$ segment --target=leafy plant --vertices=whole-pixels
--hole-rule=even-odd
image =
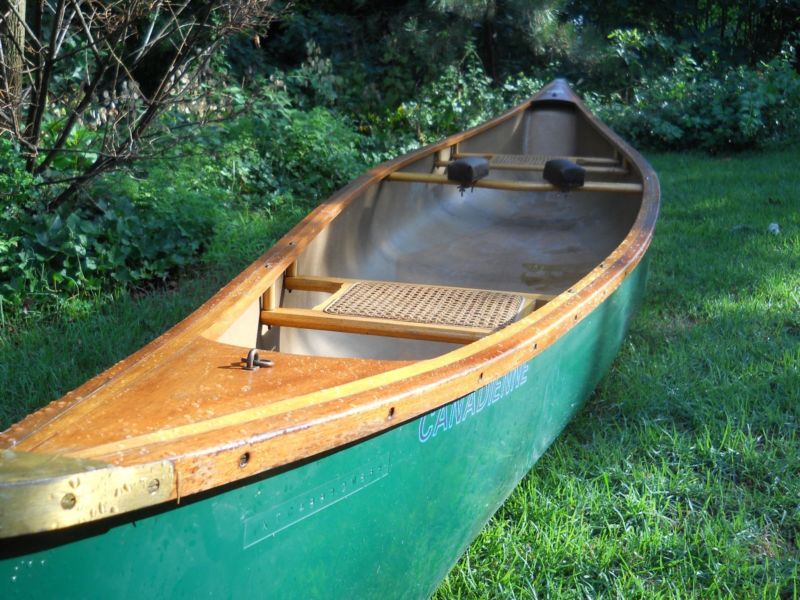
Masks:
[[[13,209],[13,217],[0,220],[0,290],[8,307],[29,308],[44,304],[48,298],[72,296],[112,289],[116,286],[142,286],[164,281],[196,260],[213,231],[218,215],[218,202],[222,193],[194,161],[185,161],[177,167],[167,164],[151,169],[146,179],[137,179],[133,173],[111,175],[88,190],[92,200],[71,210],[37,211],[30,203],[27,210],[19,210],[20,203],[10,205],[6,213]]]
[[[682,55],[670,70],[661,75],[645,77],[635,88],[629,103],[617,94],[606,103],[595,100],[595,107],[601,116],[625,137],[645,147],[667,149],[698,148],[714,152],[747,148],[797,135],[800,130],[800,121],[797,116],[800,105],[800,77],[792,66],[794,52],[788,50],[770,61],[752,68],[744,66],[729,68],[710,62],[698,63],[689,55]]]

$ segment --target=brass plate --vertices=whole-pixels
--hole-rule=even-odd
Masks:
[[[21,535],[58,529],[92,521],[164,502],[174,497],[174,466],[168,461],[123,467],[119,467],[96,461],[5,450],[0,453],[0,539]]]

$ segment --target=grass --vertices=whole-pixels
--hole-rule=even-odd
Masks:
[[[702,155],[658,155],[650,157],[661,178],[663,197],[661,218],[653,244],[647,299],[614,366],[585,408],[495,515],[439,589],[435,598],[798,598],[800,553],[800,191],[800,175],[793,166],[797,149],[713,159]],[[778,236],[766,231],[773,221],[781,227]]]
[[[495,515],[436,593],[436,598],[664,598],[709,597],[797,599],[800,520],[800,190],[796,148],[726,158],[691,155],[657,155],[650,158],[662,178],[663,211],[652,249],[651,273],[646,302],[611,372],[579,415]],[[119,360],[187,314],[293,223],[299,213],[290,211],[274,222],[246,212],[223,225],[206,268],[180,281],[176,288],[137,297],[100,298],[42,323],[32,318],[3,325],[0,341],[0,427],[7,425]],[[775,221],[782,231],[776,236],[766,230]]]

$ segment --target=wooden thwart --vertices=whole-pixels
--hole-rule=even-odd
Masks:
[[[302,328],[361,334],[464,344],[475,341],[492,332],[490,329],[414,323],[404,321],[335,315],[312,309],[279,308],[273,311],[261,311],[261,322],[266,325]]]
[[[619,159],[608,157],[566,156],[552,156],[521,154],[506,154],[486,152],[487,153],[473,152],[460,152],[456,151],[453,155],[454,159],[465,157],[483,157],[495,162],[509,164],[513,163],[522,164],[543,164],[549,160],[559,158],[567,159],[582,165],[607,166],[619,166]]]
[[[488,179],[482,179],[474,182],[474,187],[481,188],[529,192],[542,192],[563,191],[559,187],[543,182],[529,182]],[[600,192],[634,194],[641,193],[643,189],[642,185],[637,183],[595,182],[589,181],[580,187],[573,188],[569,191],[582,192]],[[433,174],[404,172],[393,172],[386,177],[392,181],[458,185],[457,181],[449,180],[446,176]]]
[[[291,290],[313,291],[333,293],[337,291],[345,284],[351,284],[367,280],[327,276],[310,276],[308,275],[296,276],[287,275],[284,280],[284,289]],[[543,304],[553,299],[556,295],[527,292],[514,292],[529,299],[538,301]],[[451,287],[449,286],[431,286],[434,287]],[[463,288],[466,289],[478,289],[476,288]]]
[[[542,172],[549,157],[544,157],[520,155],[497,155],[500,156],[505,156],[535,159],[530,161],[518,160],[498,160],[497,156],[489,159],[489,163],[490,169],[497,170]],[[624,175],[629,172],[625,167],[618,166],[584,165],[579,163],[587,173],[603,175]],[[437,161],[434,166],[441,167],[446,167],[453,161]]]

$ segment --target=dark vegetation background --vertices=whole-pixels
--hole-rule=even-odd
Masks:
[[[188,269],[216,263],[245,264],[264,243],[239,256],[213,240],[250,212],[299,216],[362,170],[386,158],[480,122],[528,96],[553,77],[565,76],[600,116],[641,149],[694,150],[722,153],[777,143],[797,135],[800,125],[800,81],[796,48],[800,26],[800,2],[789,0],[631,2],[598,0],[413,0],[378,3],[363,1],[191,2],[148,1],[98,2],[2,0],[0,68],[0,320],[3,326],[65,310],[81,311],[108,294],[137,293],[173,282]]]

